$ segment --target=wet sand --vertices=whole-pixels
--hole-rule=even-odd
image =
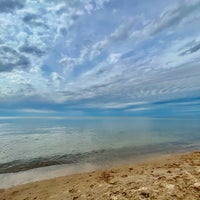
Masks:
[[[7,200],[11,199],[22,200],[44,200],[49,199],[62,200],[67,199],[71,200],[86,199],[113,200],[134,199],[138,200],[143,199],[155,199],[164,200],[169,199],[200,200],[200,151],[197,152],[194,152],[185,154],[167,155],[160,156],[156,158],[142,162],[113,167],[109,169],[99,170],[87,173],[78,174],[57,178],[30,183],[9,188],[10,189],[0,189],[0,200]]]

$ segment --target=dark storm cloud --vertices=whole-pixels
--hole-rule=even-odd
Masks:
[[[0,46],[0,72],[4,72],[11,71],[15,68],[27,68],[29,66],[30,62],[28,58],[26,56],[22,55],[14,49],[10,47],[6,46]]]
[[[26,3],[26,0],[21,1],[23,0],[0,0],[0,13],[3,12],[12,12],[17,9],[21,9],[23,8],[25,3]]]

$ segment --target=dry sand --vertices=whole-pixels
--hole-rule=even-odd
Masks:
[[[200,200],[200,152],[193,152],[193,153],[174,155],[167,155],[151,160],[135,164],[117,167],[111,169],[94,171],[94,172],[78,174],[47,180],[27,184],[13,187],[5,190],[3,189],[0,190],[0,200],[7,200],[11,199],[22,200],[45,200],[49,199],[62,200],[66,199],[73,200],[85,199],[96,200],[118,200],[129,199],[133,200],[148,199],[171,200],[169,199],[192,200]]]

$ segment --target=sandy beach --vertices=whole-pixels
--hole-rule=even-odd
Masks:
[[[62,200],[67,199],[71,200],[80,199],[95,199],[103,200],[107,199],[111,200],[124,199],[164,199],[174,199],[195,200],[200,199],[200,151],[191,153],[171,155],[165,155],[137,163],[114,167],[111,169],[105,169],[94,171],[87,173],[78,174],[62,177],[30,183],[0,190],[0,200],[9,200],[13,199],[20,200],[44,200],[49,199]]]

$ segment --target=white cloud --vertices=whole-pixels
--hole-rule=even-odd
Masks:
[[[73,70],[76,66],[80,65],[85,61],[87,53],[88,53],[88,49],[87,48],[83,48],[80,53],[79,57],[72,57],[64,56],[64,54],[60,60],[59,61],[59,65],[60,63],[63,67],[63,70],[64,74],[69,75]]]
[[[199,90],[200,80],[198,71],[199,61],[199,33],[198,26],[191,28],[190,19],[196,20],[195,25],[200,25],[196,13],[199,9],[200,1],[185,1],[181,5],[178,1],[161,11],[159,4],[149,12],[138,13],[133,6],[133,12],[117,16],[117,19],[112,19],[110,13],[115,10],[124,9],[111,7],[114,1],[105,0],[91,1],[61,1],[57,3],[50,1],[40,1],[28,1],[21,9],[15,9],[16,12],[0,13],[0,99],[12,98],[17,96],[26,97],[37,96],[58,103],[65,103],[69,105],[72,101],[75,106],[80,105],[91,108],[98,107],[107,109],[121,109],[142,102],[152,102],[159,99],[177,98],[184,94],[193,94]],[[111,2],[107,8],[107,2]],[[142,2],[141,6],[146,3]]]
[[[99,41],[92,46],[92,49],[90,55],[90,59],[94,59],[94,58],[102,53],[108,46],[114,44],[112,43],[116,43],[120,41],[125,41],[130,35],[130,34],[135,22],[135,18],[130,20],[124,24],[120,25],[114,32],[104,38],[103,40]]]
[[[149,107],[145,107],[141,108],[136,108],[124,110],[127,112],[138,112],[152,109]]]
[[[109,64],[113,64],[117,62],[118,60],[119,62],[119,59],[121,55],[122,54],[116,53],[111,53],[108,58],[108,62]]]
[[[17,109],[19,110],[15,110],[15,111],[28,113],[33,114],[33,113],[38,114],[52,114],[56,113],[56,111],[50,110],[35,109]]]

